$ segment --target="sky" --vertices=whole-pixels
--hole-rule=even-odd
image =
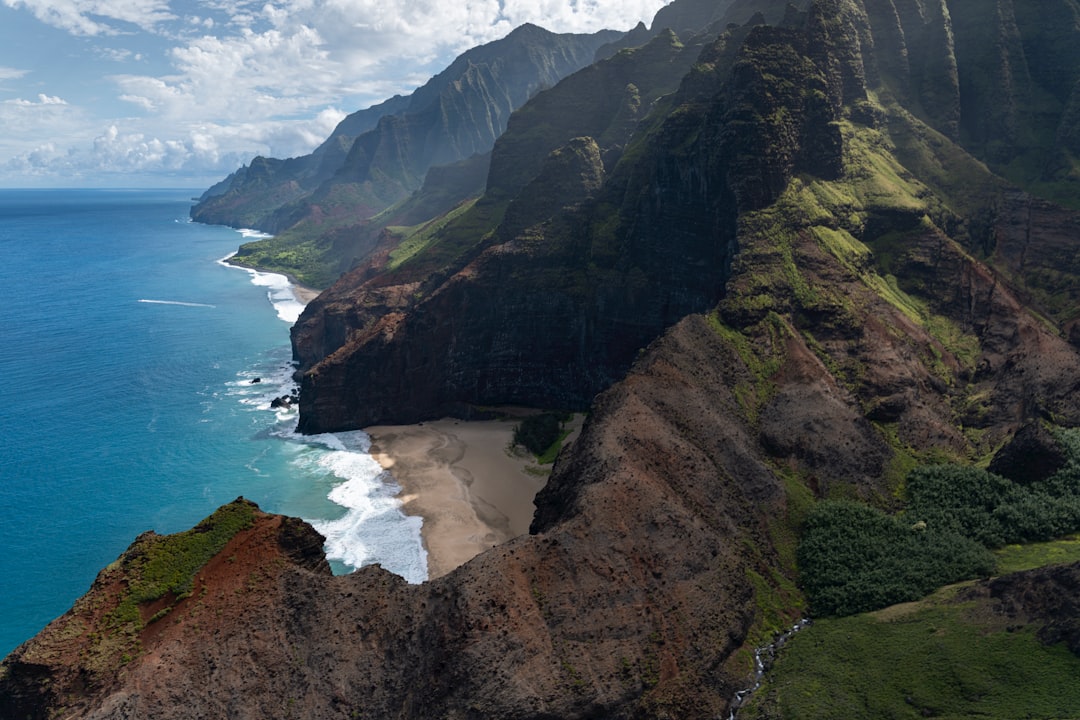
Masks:
[[[261,0],[0,0],[0,187],[208,187],[258,155],[285,158],[308,153],[326,137],[346,114],[372,105],[398,93],[409,93],[470,47],[500,38],[527,21],[557,32],[590,32],[605,28],[625,30],[650,19],[667,0],[301,0],[283,3]]]

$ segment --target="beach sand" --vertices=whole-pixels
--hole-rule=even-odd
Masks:
[[[297,283],[290,278],[291,288],[294,295],[300,303],[306,305],[316,298],[322,291],[311,288]]]
[[[548,479],[530,456],[513,454],[509,449],[512,441],[514,420],[466,421],[446,419],[409,426],[379,426],[364,429],[372,439],[371,453],[402,487],[401,497],[404,513],[423,517],[423,539],[428,552],[429,577],[433,579],[446,574],[486,549],[527,532],[534,510],[532,500]]]

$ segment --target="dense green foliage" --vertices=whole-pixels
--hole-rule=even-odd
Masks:
[[[907,478],[908,507],[896,517],[855,502],[823,502],[807,518],[797,555],[803,586],[816,615],[847,615],[916,599],[944,584],[993,572],[996,565],[988,550],[1008,544],[1047,540],[1080,530],[1080,432],[1060,430],[1056,435],[1070,456],[1066,466],[1042,482],[1023,485],[978,468],[949,465],[924,466],[914,469]]]
[[[1062,644],[1046,647],[1037,640],[1033,627],[1018,631],[984,621],[995,616],[982,606],[956,602],[937,596],[914,607],[903,606],[874,614],[819,621],[796,635],[787,645],[764,685],[739,713],[739,718],[862,719],[935,717],[940,719],[983,718],[1080,718],[1080,684],[1074,682],[1080,670],[1080,660]]]
[[[908,518],[973,539],[990,548],[1000,547],[1006,544],[1049,540],[1080,528],[1080,469],[1074,461],[1045,481],[1025,486],[981,469],[949,465],[916,468],[908,478],[909,506],[905,514]]]
[[[982,545],[953,531],[913,525],[874,508],[851,501],[827,501],[819,505],[808,517],[798,551],[798,563],[804,587],[815,615],[848,615],[920,598],[941,585],[976,575],[990,574],[994,567],[994,558]]]
[[[563,415],[552,413],[542,413],[527,417],[514,428],[514,444],[523,446],[530,452],[538,456],[542,455],[560,439],[562,432],[562,422],[567,418]]]

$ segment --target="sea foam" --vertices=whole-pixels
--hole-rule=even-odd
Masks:
[[[402,513],[398,485],[370,454],[370,438],[361,431],[310,436],[295,433],[297,410],[290,406],[271,407],[275,398],[294,396],[298,389],[292,376],[295,369],[292,363],[279,361],[275,364],[267,363],[239,372],[229,391],[248,409],[257,412],[274,412],[276,419],[268,434],[295,447],[294,458],[290,461],[297,477],[302,478],[312,486],[331,487],[325,498],[345,511],[337,518],[304,518],[326,537],[325,550],[328,559],[338,564],[337,570],[351,570],[375,563],[413,583],[423,582],[428,578],[427,555],[421,536],[422,519]],[[223,265],[250,273],[252,283],[264,288],[280,319],[292,325],[306,306],[295,297],[290,280],[283,275],[252,270],[228,263],[235,253],[218,261]],[[240,231],[245,238],[271,237],[254,231]]]
[[[399,498],[400,488],[369,453],[370,440],[365,433],[357,432],[311,436],[307,441],[323,444],[327,451],[314,455],[314,465],[320,470],[343,480],[327,495],[330,500],[346,509],[345,515],[333,520],[312,520],[312,525],[326,537],[327,556],[353,568],[377,564],[413,583],[423,582],[428,578],[427,555],[420,536],[422,518],[404,515]],[[296,459],[295,464],[304,465],[305,459]]]
[[[264,272],[232,264],[228,261],[237,254],[234,252],[219,260],[219,264],[231,268],[241,270],[249,274],[254,285],[267,288],[267,296],[282,321],[292,324],[298,320],[306,305],[295,296],[292,284],[288,277],[280,274]],[[251,231],[241,231],[242,233]]]

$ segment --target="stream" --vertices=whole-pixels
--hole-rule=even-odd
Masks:
[[[737,692],[731,702],[728,720],[735,720],[739,709],[753,693],[761,687],[765,673],[775,660],[777,651],[784,646],[791,637],[813,623],[808,619],[802,619],[790,629],[775,636],[772,642],[767,645],[756,648],[754,652],[754,660],[755,666],[751,686]]]

